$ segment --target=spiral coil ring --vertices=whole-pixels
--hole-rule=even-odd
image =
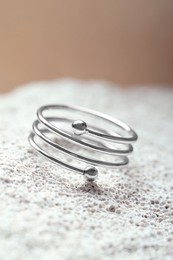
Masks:
[[[128,164],[129,160],[127,156],[129,154],[133,151],[132,143],[138,139],[137,134],[129,126],[118,120],[99,112],[84,108],[64,105],[47,105],[39,108],[37,112],[37,118],[33,123],[33,130],[29,136],[29,142],[34,149],[49,160],[71,170],[79,173],[85,176],[87,180],[94,181],[98,175],[98,169],[94,166],[99,166],[117,168]],[[63,139],[61,140],[66,140],[68,143],[77,145],[80,148],[88,149],[92,155],[93,152],[100,153],[111,156],[119,161],[115,161],[99,160],[92,157],[92,158],[70,149],[65,147],[58,142],[52,139],[47,135],[51,133]],[[74,166],[66,162],[49,153],[43,145],[39,145],[35,138],[37,137],[50,147],[57,151],[61,152],[80,161],[87,163],[87,167],[83,168]],[[101,127],[95,126],[95,119],[103,120],[101,124],[105,123],[124,131],[128,135],[127,137],[114,131],[109,132]],[[74,120],[70,118],[66,117],[53,116],[50,117],[42,115],[49,110],[54,110],[58,112],[66,111],[71,113],[75,116]],[[86,115],[94,118],[94,126],[83,120],[76,119],[78,113],[82,113],[82,116]],[[70,127],[70,131],[66,131],[53,123],[53,122],[66,124]]]

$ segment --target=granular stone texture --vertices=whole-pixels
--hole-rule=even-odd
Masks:
[[[166,88],[135,87],[131,89],[123,89],[106,82],[90,81],[85,82],[74,80],[61,80],[52,82],[44,82],[29,84],[8,94],[0,96],[0,260],[81,260],[85,259],[94,260],[107,260],[112,259],[135,260],[150,259],[169,260],[173,259],[173,90]],[[41,157],[29,145],[27,139],[37,108],[42,104],[61,103],[85,106],[119,118],[133,127],[139,135],[139,140],[134,145],[134,152],[130,159],[130,165],[121,169],[101,169],[97,181],[93,183],[87,183],[82,176],[55,165]],[[70,162],[77,160],[69,158]]]

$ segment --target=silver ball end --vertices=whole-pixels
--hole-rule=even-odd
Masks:
[[[72,125],[73,131],[75,135],[82,135],[86,132],[87,128],[87,126],[86,122],[85,122],[81,120],[77,120],[73,122]]]
[[[98,175],[98,171],[96,167],[87,167],[84,171],[84,177],[85,177],[87,181],[95,181],[97,179]]]

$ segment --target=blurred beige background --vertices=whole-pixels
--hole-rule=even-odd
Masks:
[[[123,84],[153,83],[158,84],[173,84],[173,0],[131,0],[127,1],[119,0],[74,0],[48,0],[27,1],[19,0],[0,0],[0,91],[6,91],[18,85],[29,81],[55,78],[60,77],[71,77],[104,79]]]

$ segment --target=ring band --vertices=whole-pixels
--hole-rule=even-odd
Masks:
[[[127,156],[129,154],[134,150],[132,145],[138,138],[134,130],[124,123],[116,119],[99,112],[84,108],[74,106],[60,105],[47,105],[40,107],[37,111],[37,119],[33,122],[32,131],[29,136],[29,142],[34,149],[49,160],[71,170],[79,173],[85,176],[87,180],[94,181],[98,175],[98,170],[95,166],[109,167],[114,168],[120,167],[128,164],[129,160]],[[71,145],[72,143],[76,145],[80,148],[84,148],[91,153],[92,156],[94,151],[98,154],[110,155],[114,159],[118,159],[118,161],[99,160],[96,158],[92,158],[67,148],[66,148],[58,142],[48,136],[51,133],[66,141]],[[87,164],[87,166],[82,168],[70,164],[49,153],[43,145],[39,145],[35,138],[37,137],[50,147],[67,155]],[[56,116],[45,116],[44,113],[49,112],[49,110],[56,111]],[[68,117],[57,116],[58,112],[61,115],[67,113],[71,113],[70,118]],[[68,131],[59,127],[60,122],[63,126],[67,125]],[[87,120],[81,120],[77,114],[82,114],[82,118],[89,117]],[[99,126],[107,124],[106,130]],[[119,133],[120,129],[124,133]],[[96,127],[96,121],[99,120]],[[92,122],[87,122],[91,119]],[[115,127],[118,130],[115,132]],[[109,131],[106,131],[109,127]]]

